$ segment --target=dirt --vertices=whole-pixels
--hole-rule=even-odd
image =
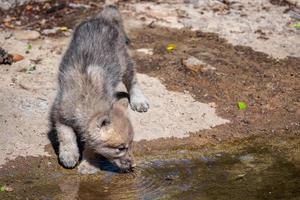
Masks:
[[[299,75],[300,58],[290,57],[286,59],[278,60],[271,58],[263,53],[253,51],[250,47],[234,46],[212,33],[194,32],[188,30],[184,30],[145,28],[142,32],[138,30],[131,35],[133,48],[154,48],[154,56],[137,56],[136,60],[138,64],[138,71],[155,77],[159,77],[166,85],[168,89],[182,92],[189,91],[195,99],[201,102],[215,102],[217,105],[217,111],[222,116],[234,122],[230,124],[229,132],[239,132],[239,134],[246,134],[266,132],[282,132],[292,130],[298,131],[300,117],[299,112],[300,98]],[[194,73],[183,66],[182,61],[190,55],[194,56],[217,68],[216,73]],[[166,53],[165,46],[169,43],[174,43],[178,46],[173,53]],[[248,108],[242,111],[237,108],[237,101],[243,101],[247,103]]]
[[[285,0],[270,0],[270,4],[271,3],[275,5],[284,6],[291,6],[291,7],[294,5],[289,2]]]
[[[56,1],[34,2],[34,1],[26,3],[20,6],[17,6],[6,11],[0,11],[0,15],[2,24],[2,27],[11,28],[19,28],[34,29],[40,31],[46,29],[50,29],[62,26],[72,28],[83,19],[93,15],[99,11],[103,2],[95,1]],[[88,8],[81,7],[75,8],[70,6],[70,3],[79,4],[83,3],[91,7]],[[55,35],[63,35],[61,34],[52,34]]]
[[[299,50],[300,44],[298,38],[299,30],[290,26],[298,21],[293,16],[299,17],[299,11],[296,7],[284,4],[280,1],[258,0],[253,1],[243,0],[233,1],[199,0],[187,1],[181,0],[171,1],[165,0],[159,1],[142,1],[133,0],[129,1],[120,1],[119,5],[124,16],[127,30],[139,24],[154,26],[161,26],[173,28],[190,28],[194,30],[199,30],[207,32],[213,32],[228,40],[232,44],[252,47],[254,50],[263,52],[275,58],[285,58],[288,56],[300,57]],[[39,31],[44,35],[44,31],[54,31],[53,33],[47,33],[47,35],[70,35],[69,31],[55,31],[56,27],[67,27],[71,29],[84,18],[87,18],[96,14],[100,10],[103,5],[103,1],[69,0],[71,1],[44,1],[47,3],[28,3],[9,10],[0,12],[0,18],[3,22],[0,27],[16,29],[34,29]],[[71,6],[75,4],[77,7]]]

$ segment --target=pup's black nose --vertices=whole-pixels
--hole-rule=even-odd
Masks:
[[[120,169],[122,173],[126,173],[131,172],[133,171],[134,165],[131,159],[123,159],[122,161],[121,159],[121,164]]]

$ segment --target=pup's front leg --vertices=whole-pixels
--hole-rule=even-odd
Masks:
[[[147,98],[146,98],[141,90],[137,81],[135,69],[133,61],[127,55],[127,68],[125,73],[123,77],[123,81],[126,87],[130,97],[130,103],[132,110],[140,112],[147,112],[149,108],[149,102]]]
[[[67,168],[74,168],[77,163],[79,159],[79,151],[77,143],[77,138],[75,133],[73,129],[70,127],[59,122],[56,122],[56,129],[59,142],[59,160],[62,165]]]
[[[129,92],[130,98],[130,103],[132,110],[140,112],[147,112],[149,108],[149,102],[147,98],[145,97],[138,84],[136,82],[131,88]]]

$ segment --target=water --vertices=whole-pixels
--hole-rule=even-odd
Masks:
[[[13,193],[7,194],[6,199],[27,199],[60,199],[64,200],[79,199],[83,200],[126,199],[142,199],[146,200],[159,199],[197,199],[201,200],[216,199],[224,200],[233,199],[251,199],[300,199],[300,142],[299,138],[294,138],[288,141],[277,139],[270,145],[270,141],[262,140],[227,145],[221,147],[217,147],[204,151],[188,151],[183,153],[175,152],[165,155],[151,157],[148,161],[142,160],[134,173],[124,174],[119,174],[112,172],[103,172],[99,175],[89,176],[68,175],[63,173],[54,173],[47,177],[34,178],[27,178],[23,180],[22,194],[18,189]]]

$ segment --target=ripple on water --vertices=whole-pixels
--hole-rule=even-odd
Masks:
[[[93,183],[89,182],[84,184],[89,184],[88,188],[95,188],[87,195],[102,197],[102,199],[197,199],[201,200],[212,199],[226,199],[230,196],[233,199],[258,199],[268,195],[271,199],[275,199],[271,194],[283,195],[279,183],[289,185],[289,187],[285,187],[284,196],[288,198],[300,194],[298,190],[298,184],[300,184],[300,170],[287,160],[274,154],[268,152],[264,154],[262,153],[257,154],[252,152],[251,154],[242,153],[235,155],[228,154],[204,156],[200,156],[188,159],[158,160],[143,163],[132,174],[110,174]],[[105,194],[98,192],[105,182],[106,185]],[[87,198],[81,191],[87,190],[83,188],[80,191],[81,199]]]
[[[205,155],[196,153],[183,155],[180,156],[186,158],[169,159],[154,159],[151,161],[141,163],[132,173],[119,174],[114,172],[110,165],[102,164],[103,171],[99,175],[83,176],[60,174],[54,174],[48,177],[42,177],[38,179],[24,177],[21,182],[23,186],[19,192],[16,186],[14,193],[6,194],[3,195],[20,195],[21,199],[26,195],[31,199],[44,199],[42,197],[53,199],[60,199],[65,200],[70,199],[89,200],[108,199],[112,200],[159,199],[195,199],[199,200],[216,199],[254,199],[300,199],[300,193],[299,189],[300,181],[300,169],[296,162],[299,155],[299,139],[295,138],[287,146],[276,148],[263,142],[260,146],[249,145],[232,152],[212,153]],[[9,199],[18,199],[16,198],[6,198]]]

